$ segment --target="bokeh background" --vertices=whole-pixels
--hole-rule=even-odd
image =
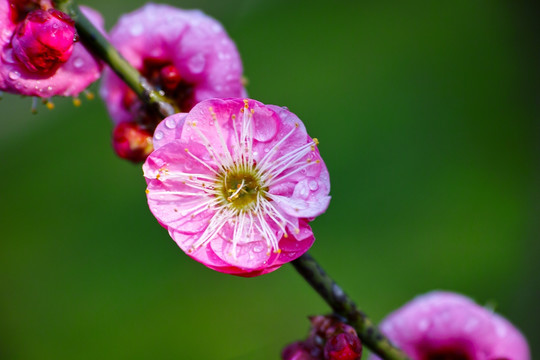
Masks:
[[[330,171],[333,198],[327,213],[312,223],[317,239],[311,253],[375,321],[417,295],[436,289],[458,291],[495,308],[525,332],[535,356],[540,354],[540,223],[540,111],[540,73],[538,5],[532,1],[422,1],[392,2],[367,1],[186,0],[168,2],[186,8],[199,8],[223,22],[242,54],[251,97],[267,103],[287,106],[305,122],[311,135],[320,138],[320,150]],[[0,359],[278,359],[282,346],[305,336],[309,325],[305,316],[330,312],[326,305],[289,265],[261,278],[245,279],[213,272],[184,255],[147,210],[141,169],[114,156],[110,146],[111,123],[101,100],[86,101],[77,109],[68,100],[56,99],[53,112],[41,106],[37,115],[30,114],[31,99],[6,94],[0,104],[0,289]],[[135,9],[144,2],[94,0],[85,3],[103,12],[109,29],[121,14]]]

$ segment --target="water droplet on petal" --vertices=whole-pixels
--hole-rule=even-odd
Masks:
[[[20,78],[21,74],[17,71],[10,71],[8,75],[11,80],[16,80]]]
[[[53,90],[53,87],[52,86],[48,86],[47,88],[47,92],[48,90],[49,92]]]
[[[78,57],[75,59],[74,60],[73,64],[75,68],[81,68],[84,64],[84,60],[82,58]]]
[[[9,41],[13,34],[9,29],[5,28],[3,30],[1,35],[3,40],[7,42],[8,41]]]
[[[4,50],[3,57],[4,61],[8,63],[15,63],[15,60],[13,56],[13,51],[10,47],[8,50],[7,48],[5,52]]]
[[[174,119],[170,117],[166,119],[165,122],[166,127],[170,129],[174,129],[176,127],[176,123]]]
[[[258,253],[262,252],[264,249],[265,248],[263,244],[259,243],[255,245],[254,245],[252,249],[254,251],[252,252]]]
[[[129,29],[131,35],[134,36],[138,36],[142,34],[144,30],[144,26],[140,23],[134,23]]]
[[[310,190],[314,191],[318,189],[319,187],[318,182],[314,180],[310,180],[308,185]]]
[[[206,64],[206,61],[204,56],[202,53],[198,53],[200,54],[195,55],[189,59],[187,65],[190,71],[195,74],[199,73],[203,71]]]
[[[159,141],[160,140],[164,137],[164,135],[162,131],[156,131],[154,135],[154,138]]]

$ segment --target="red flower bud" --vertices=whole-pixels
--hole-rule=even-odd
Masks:
[[[351,333],[347,332],[343,332],[336,335],[330,338],[327,342],[324,348],[324,352],[325,360],[358,360],[361,358],[362,350],[362,346],[360,341],[358,337]]]
[[[176,67],[172,65],[168,65],[163,67],[160,71],[160,75],[161,81],[166,90],[170,90],[171,91],[177,88],[180,83],[182,79],[180,73]]]
[[[284,348],[282,352],[282,360],[317,360],[317,357],[312,356],[309,350],[303,342],[299,341],[291,344]]]
[[[56,70],[60,65],[68,60],[72,53],[76,32],[73,20],[66,14],[54,9],[44,10],[38,9],[30,12],[16,30],[12,40],[12,44],[14,53],[17,58],[29,71],[42,73],[48,73]]]
[[[117,125],[113,132],[112,146],[119,157],[130,160],[136,163],[144,161],[153,150],[152,139],[152,135],[136,123],[128,123],[124,122]]]

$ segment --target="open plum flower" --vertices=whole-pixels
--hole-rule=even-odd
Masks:
[[[448,292],[433,292],[418,297],[391,314],[381,323],[381,331],[393,342],[414,360],[530,360],[530,355],[527,343],[524,337],[512,324],[502,317],[485,308],[481,307],[465,296]],[[376,356],[371,355],[370,360],[380,359]]]
[[[150,210],[184,252],[196,260],[217,271],[247,277],[268,273],[295,259],[307,251],[315,239],[308,222],[325,211],[329,203],[329,175],[317,148],[317,140],[310,138],[299,118],[285,108],[246,99],[211,99],[199,103],[187,114],[176,114],[161,121],[154,134],[154,151],[147,159],[142,169],[148,185],[147,193]]]
[[[53,9],[49,1],[11,0],[0,0],[0,90],[23,95],[34,96],[46,98],[54,96],[76,96],[101,76],[102,64],[88,52],[80,42],[76,41],[76,33],[73,21],[66,14]],[[104,22],[98,12],[82,6],[81,10],[94,25],[102,30]]]
[[[131,13],[123,15],[110,33],[110,41],[129,62],[154,86],[170,98],[181,111],[187,112],[199,101],[210,98],[241,97],[246,95],[242,83],[242,64],[235,45],[219,22],[197,10],[183,10],[170,6],[150,3]],[[123,122],[135,122],[142,125],[151,132],[161,120],[160,116],[149,111],[126,84],[109,69],[105,69],[100,93],[106,103],[111,117],[116,124]]]

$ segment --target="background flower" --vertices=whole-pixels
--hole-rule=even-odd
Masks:
[[[39,41],[35,39],[34,44],[47,40],[40,28],[44,23],[33,22],[34,26],[26,26],[25,36],[15,36],[14,32],[20,30],[18,26],[25,24],[21,18],[14,21],[15,11],[10,6],[11,0],[0,0],[0,90],[17,94],[47,98],[54,96],[76,96],[101,76],[101,65],[83,46],[80,42],[75,42],[62,61],[54,66],[41,64],[44,68],[37,69],[32,63],[40,63],[31,59],[23,62],[24,56],[37,57],[36,50],[25,53],[24,48],[29,46],[31,34],[43,37]],[[103,28],[103,19],[99,13],[87,7],[81,7],[82,11],[94,25],[101,29]],[[54,26],[58,28],[62,22],[51,15],[52,20],[58,20]],[[66,27],[62,30],[72,35],[74,30]],[[49,54],[52,58],[60,56],[57,54]],[[12,39],[17,41],[12,48]],[[54,29],[52,24],[46,30]],[[21,12],[20,16],[25,16],[27,13]],[[31,64],[24,64],[28,61]],[[32,33],[32,28],[36,29]]]
[[[470,299],[464,296],[448,292],[432,292],[416,298],[391,314],[383,320],[380,326],[382,332],[393,342],[408,354],[413,360],[450,359],[479,360],[495,360],[499,359],[520,360],[530,360],[530,355],[526,339],[509,321],[487,309],[476,304]],[[371,360],[378,360],[378,356],[372,356]]]
[[[240,97],[244,95],[244,89],[241,81],[242,71],[242,64],[235,45],[219,22],[198,10],[183,10],[167,5],[149,3],[136,11],[122,16],[110,33],[110,40],[128,61],[144,75],[153,84],[174,100],[179,109],[186,113],[198,102],[207,98]],[[110,69],[106,68],[100,92],[106,103],[111,117],[115,123],[134,121],[147,125],[152,132],[160,119],[146,110],[136,96]]]

